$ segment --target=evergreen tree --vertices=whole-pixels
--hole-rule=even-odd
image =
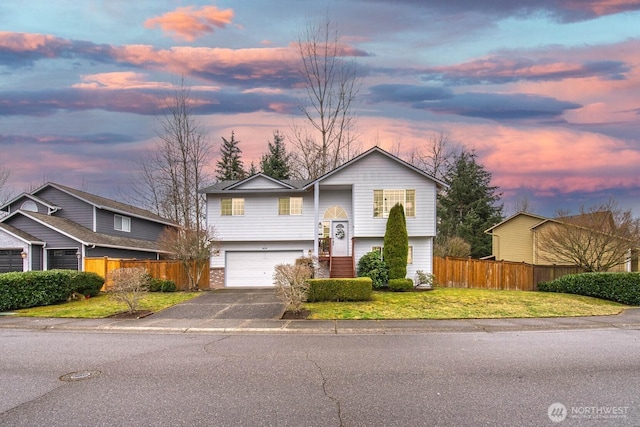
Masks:
[[[250,176],[257,174],[258,172],[257,168],[254,162],[252,161],[250,165],[250,167],[247,173],[249,177]]]
[[[388,279],[402,279],[406,277],[407,271],[408,247],[408,235],[406,225],[406,220],[403,206],[399,203],[391,208],[387,222],[384,238],[383,259],[388,268]]]
[[[223,144],[220,150],[221,158],[217,162],[216,175],[217,181],[232,180],[237,180],[245,178],[246,174],[243,163],[241,159],[241,151],[239,147],[239,141],[235,139],[234,131],[232,131],[230,140],[228,140],[222,136]]]
[[[471,245],[471,256],[475,258],[491,255],[491,236],[483,232],[502,220],[502,204],[499,204],[501,194],[497,192],[497,187],[490,185],[491,173],[485,170],[483,166],[477,163],[475,152],[463,151],[457,154],[443,181],[450,186],[449,190],[438,195],[438,210],[439,224],[437,244],[442,245],[450,238],[459,237]]]
[[[290,168],[289,164],[290,160],[290,155],[286,153],[286,148],[284,144],[284,135],[277,130],[273,134],[273,142],[268,142],[268,152],[263,155],[261,161],[260,166],[263,173],[273,178],[281,180],[290,178]]]

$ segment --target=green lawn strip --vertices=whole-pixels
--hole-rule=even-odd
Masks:
[[[127,311],[126,305],[112,300],[108,294],[101,294],[96,297],[53,305],[16,310],[17,316],[30,317],[76,318],[103,318]],[[193,298],[202,294],[195,292],[183,292],[159,293],[153,292],[144,296],[140,303],[139,309],[156,312],[179,303]]]
[[[614,302],[588,297],[565,294],[536,292],[446,288],[437,288],[431,291],[399,293],[387,292],[374,292],[371,301],[359,302],[330,302],[306,303],[303,307],[311,312],[309,319],[455,319],[480,318],[522,318],[545,317],[564,317],[619,314],[625,306]]]

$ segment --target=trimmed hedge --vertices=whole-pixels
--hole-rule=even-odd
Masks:
[[[561,277],[552,281],[538,284],[538,290],[545,292],[557,292],[574,294],[595,297],[622,303],[629,305],[640,305],[640,273],[583,273],[579,274],[572,274]]]
[[[149,281],[149,292],[177,292],[177,287],[174,281],[170,280],[166,280],[155,278],[151,278]]]
[[[402,279],[390,279],[388,283],[389,290],[395,292],[401,292],[412,291],[414,287],[413,280],[406,278]]]
[[[332,301],[365,301],[371,299],[372,289],[372,280],[368,277],[362,277],[358,278],[310,279],[308,281],[309,287],[307,297],[307,302]]]
[[[65,301],[75,292],[91,296],[97,295],[105,280],[94,273],[87,273],[70,270],[50,270],[46,271],[13,272],[0,274],[0,311],[12,310],[37,306],[49,305]]]

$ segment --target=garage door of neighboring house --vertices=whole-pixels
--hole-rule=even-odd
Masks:
[[[293,264],[295,260],[303,255],[303,251],[300,250],[296,251],[256,251],[226,252],[226,260],[225,283],[225,287],[273,287],[273,274],[275,266],[282,263]]]
[[[47,268],[48,270],[57,269],[63,269],[78,270],[78,265],[79,261],[76,254],[78,249],[51,249],[47,251],[48,253],[48,259]]]
[[[8,249],[4,250],[0,250],[0,273],[19,271],[23,271],[23,260],[21,255],[22,249]]]

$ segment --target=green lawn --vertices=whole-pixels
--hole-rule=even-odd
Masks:
[[[621,304],[600,299],[566,294],[535,292],[447,288],[437,288],[431,291],[423,291],[402,293],[386,292],[374,292],[372,301],[360,302],[339,302],[307,303],[304,307],[312,312],[308,319],[446,319],[491,318],[547,317],[606,315],[618,314],[625,306]],[[37,317],[102,318],[126,311],[127,307],[122,303],[114,302],[106,293],[93,298],[54,305],[17,310],[18,316]],[[201,295],[196,292],[177,292],[173,293],[148,293],[140,303],[140,309],[156,312],[168,307]]]
[[[20,316],[29,317],[79,318],[103,318],[127,311],[127,307],[124,303],[120,303],[113,300],[106,294],[102,294],[92,298],[62,303],[60,304],[22,309],[14,311]],[[195,292],[179,292],[163,293],[151,292],[144,296],[140,303],[139,310],[148,310],[156,312],[179,303],[193,298],[202,294]]]
[[[430,291],[422,291],[402,293],[386,292],[374,292],[372,301],[360,302],[332,302],[306,303],[303,307],[311,312],[309,319],[447,319],[492,318],[557,317],[603,315],[619,314],[625,306],[614,302],[588,297],[565,294],[536,292],[446,288],[437,288]]]

